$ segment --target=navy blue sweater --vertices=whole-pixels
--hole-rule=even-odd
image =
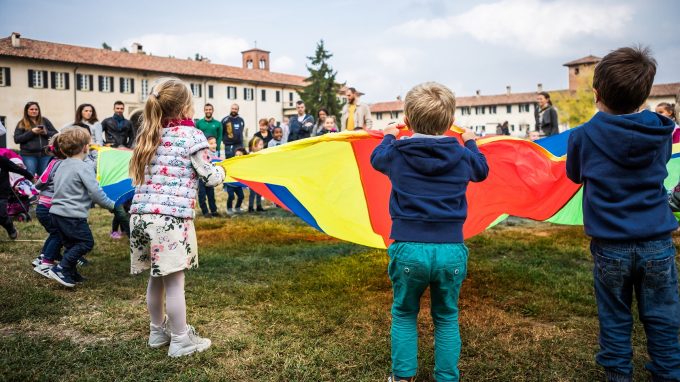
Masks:
[[[488,176],[488,167],[485,156],[479,152],[474,140],[468,140],[463,148],[454,137],[432,138],[415,137],[398,140],[392,135],[386,135],[380,145],[375,148],[371,156],[371,163],[374,168],[389,177],[392,187],[389,209],[392,220],[391,238],[398,241],[437,243],[457,243],[464,242],[462,228],[467,216],[467,203],[465,194],[469,181],[480,182]]]
[[[672,154],[672,133],[674,129],[674,121],[649,111],[643,111],[639,113],[624,115],[615,115],[599,112],[588,122],[572,131],[568,143],[566,169],[568,178],[577,183],[583,183],[583,208],[585,233],[594,238],[622,241],[631,240],[650,240],[668,237],[678,226],[669,206],[666,190],[663,183],[668,174],[666,166]]]

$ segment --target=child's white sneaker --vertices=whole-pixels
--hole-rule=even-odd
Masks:
[[[154,348],[158,348],[169,344],[171,340],[171,335],[168,329],[167,320],[167,316],[165,316],[163,323],[159,326],[150,323],[150,331],[148,343],[149,347]]]
[[[233,209],[232,208],[228,208],[227,211],[227,215],[229,216],[233,216],[235,213]]]
[[[171,334],[171,338],[168,356],[173,357],[179,357],[195,353],[196,352],[201,352],[209,348],[211,345],[210,339],[200,337],[195,330],[193,326],[187,325],[187,332],[181,335]]]

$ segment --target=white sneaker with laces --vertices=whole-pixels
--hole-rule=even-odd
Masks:
[[[150,331],[148,343],[149,347],[154,348],[158,348],[169,344],[171,340],[171,335],[168,327],[167,320],[167,316],[165,316],[163,323],[159,326],[150,323]]]
[[[173,357],[179,357],[195,353],[196,352],[201,352],[207,349],[211,346],[211,340],[209,339],[200,337],[193,326],[187,324],[187,329],[185,333],[181,335],[171,334],[171,339],[168,352],[168,356]]]
[[[41,263],[39,264],[33,268],[34,271],[43,276],[49,279],[53,278],[49,275],[49,271],[55,266],[52,264],[45,264]]]

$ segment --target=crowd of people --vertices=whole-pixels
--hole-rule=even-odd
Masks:
[[[150,272],[145,296],[150,320],[148,345],[153,348],[168,346],[168,355],[175,358],[208,349],[212,341],[199,335],[186,319],[185,270],[198,267],[198,247],[194,225],[196,199],[199,194],[208,196],[208,205],[200,205],[205,215],[217,213],[209,191],[225,181],[225,171],[214,163],[216,158],[249,155],[262,149],[337,130],[336,121],[323,109],[317,119],[305,113],[305,103],[297,102],[297,115],[280,125],[263,118],[255,135],[244,145],[244,122],[235,103],[229,115],[216,123],[211,105],[206,105],[204,118],[195,123],[191,89],[179,79],[163,78],[152,87],[139,127],[123,118],[124,105],[114,104],[114,116],[98,123],[93,105],[80,106],[74,124],[57,132],[35,102],[28,103],[15,134],[26,169],[0,155],[0,212],[7,196],[9,171],[32,179],[41,174],[37,183],[42,191],[37,215],[48,235],[34,269],[38,273],[69,288],[86,280],[77,270],[95,244],[87,219],[93,202],[112,212],[119,223],[129,222],[130,273]],[[657,65],[646,49],[624,47],[605,56],[595,69],[593,85],[598,113],[570,135],[565,170],[571,181],[584,184],[584,224],[594,261],[594,287],[600,326],[600,350],[595,359],[604,369],[608,381],[632,381],[632,298],[637,297],[639,314],[646,333],[650,361],[646,366],[655,381],[680,381],[680,300],[672,232],[679,228],[663,186],[676,129],[672,105],[660,105],[656,113],[640,109],[650,93]],[[414,135],[404,140],[394,124],[385,129],[383,139],[369,158],[374,169],[386,175],[391,183],[389,210],[392,219],[388,274],[393,286],[391,343],[392,365],[389,381],[413,381],[417,372],[417,320],[422,294],[430,287],[431,313],[435,329],[434,375],[437,381],[458,381],[461,349],[458,297],[467,272],[468,249],[463,242],[463,228],[467,215],[466,192],[469,182],[482,182],[490,172],[485,156],[478,150],[474,132],[466,129],[460,144],[457,138],[444,136],[454,121],[456,100],[449,88],[436,83],[423,83],[410,90],[404,99],[405,122]],[[99,138],[104,145],[133,148],[129,172],[136,191],[127,212],[116,207],[97,184],[91,147]],[[365,128],[366,118],[360,103],[343,110],[342,126],[348,129]],[[547,99],[540,112],[540,130],[552,135],[557,119]],[[227,212],[240,208],[245,196],[238,185],[227,184]],[[261,198],[251,191],[248,209],[261,210]],[[17,237],[16,230],[4,214],[1,221],[12,239]]]

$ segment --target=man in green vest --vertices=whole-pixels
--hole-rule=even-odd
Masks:
[[[208,103],[204,105],[204,111],[205,117],[197,122],[196,127],[203,132],[206,137],[212,136],[217,138],[217,148],[216,150],[218,157],[221,157],[220,153],[221,139],[223,132],[222,124],[217,120],[213,119],[213,113],[214,109],[212,104]]]

